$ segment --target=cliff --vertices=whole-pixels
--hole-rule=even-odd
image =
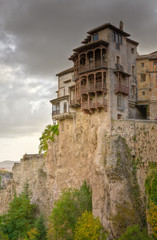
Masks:
[[[20,193],[25,182],[29,183],[32,193],[32,201],[37,203],[41,212],[48,216],[52,209],[54,202],[64,188],[75,187],[79,187],[85,179],[90,185],[92,189],[93,213],[100,218],[105,228],[115,236],[117,234],[115,226],[112,224],[111,217],[116,214],[118,206],[127,204],[133,209],[137,209],[137,221],[142,221],[145,198],[144,183],[149,161],[153,162],[157,161],[156,155],[157,143],[157,123],[148,121],[136,121],[132,120],[122,121],[123,120],[110,121],[104,112],[97,112],[91,115],[87,115],[77,110],[75,119],[67,119],[60,121],[59,128],[59,135],[54,142],[50,142],[46,159],[40,155],[25,155],[19,164],[15,164],[13,168],[13,178],[11,183],[7,186],[5,190],[0,190],[0,212],[7,210],[7,204],[13,195],[14,191]]]

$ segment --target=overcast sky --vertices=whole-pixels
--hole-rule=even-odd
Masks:
[[[51,105],[48,101],[55,97],[55,92],[57,85],[55,74],[73,65],[67,58],[72,54],[72,49],[79,46],[81,41],[86,37],[86,32],[93,28],[108,22],[118,26],[121,19],[124,23],[124,30],[131,34],[132,39],[140,42],[139,53],[147,53],[157,50],[157,0],[56,0],[0,0],[0,161],[7,160],[19,160],[26,153],[38,153],[39,138],[46,125],[52,123],[51,116]]]

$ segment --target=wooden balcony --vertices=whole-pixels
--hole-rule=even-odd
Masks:
[[[107,68],[107,63],[103,61],[101,62],[102,61],[97,61],[94,63],[95,62],[84,64],[86,65],[80,65],[78,69],[78,73],[82,73],[88,71],[101,68],[102,67],[103,68]]]
[[[107,100],[105,99],[100,99],[96,101],[94,100],[95,101],[91,101],[87,102],[89,101],[82,102],[82,110],[89,110],[100,109],[102,108],[106,110],[107,112]]]
[[[120,93],[122,93],[126,95],[129,95],[129,87],[121,84],[115,84],[114,94],[115,92],[115,94]]]
[[[95,87],[94,84],[82,85],[81,87],[81,91],[80,89],[81,94],[86,94],[92,92],[101,91],[105,93],[107,93],[106,82],[105,84],[104,82],[102,86],[102,82],[99,82],[95,84]]]

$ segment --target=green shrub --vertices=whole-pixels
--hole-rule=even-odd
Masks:
[[[92,212],[85,211],[78,220],[76,224],[75,231],[75,235],[74,240],[106,240],[107,235],[104,232],[103,226],[102,225],[98,217],[97,218],[93,216]]]
[[[146,192],[148,196],[149,200],[153,201],[156,205],[157,203],[157,165],[155,164],[152,165],[152,167],[151,165],[147,175],[145,182],[145,186]]]
[[[147,234],[146,230],[143,230],[141,233],[139,226],[135,225],[131,225],[133,226],[129,226],[126,231],[126,232],[122,234],[120,238],[117,240],[150,240],[153,238],[150,238]]]
[[[47,125],[45,129],[42,134],[42,135],[39,140],[40,140],[39,151],[39,153],[43,153],[42,152],[46,155],[47,154],[48,146],[48,140],[54,141],[55,137],[55,135],[59,135],[58,125]]]
[[[82,214],[85,210],[90,211],[92,211],[92,195],[90,187],[84,182],[80,189],[72,189],[64,190],[62,194],[58,200],[56,202],[49,220],[48,239],[52,239],[56,240],[60,239],[73,240],[74,238],[75,226],[78,219]]]
[[[34,223],[34,222],[36,207],[35,205],[30,203],[30,199],[28,196],[28,192],[25,192],[24,190],[24,192],[17,197],[18,196],[14,196],[14,199],[10,202],[9,206],[8,213],[1,216],[1,220],[0,229],[2,232],[8,236],[9,240],[16,240],[25,237],[25,236],[27,233],[32,227]]]

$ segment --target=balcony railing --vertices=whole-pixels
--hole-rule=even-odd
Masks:
[[[60,114],[60,110],[55,110],[53,111],[52,112],[53,117],[55,115]]]
[[[87,71],[98,68],[102,67],[106,67],[107,69],[107,63],[104,61],[100,62],[102,61],[97,61],[94,63],[95,62],[88,63],[84,65],[80,65],[78,70],[78,74],[79,73]]]
[[[114,91],[116,94],[120,92],[121,93],[128,95],[129,93],[129,87],[124,85],[119,84],[115,84],[115,90]]]
[[[80,90],[81,94],[82,94],[90,92],[99,91],[105,91],[106,90],[107,92],[106,83],[103,83],[103,86],[102,83],[103,82],[99,82],[95,84],[95,86],[94,88],[94,84],[84,85],[81,86],[81,92]]]
[[[91,109],[102,108],[107,107],[107,100],[105,99],[99,99],[99,101],[98,99],[96,103],[96,101],[91,101],[87,102],[89,101],[83,102],[82,103],[82,108],[83,110],[87,109]]]

